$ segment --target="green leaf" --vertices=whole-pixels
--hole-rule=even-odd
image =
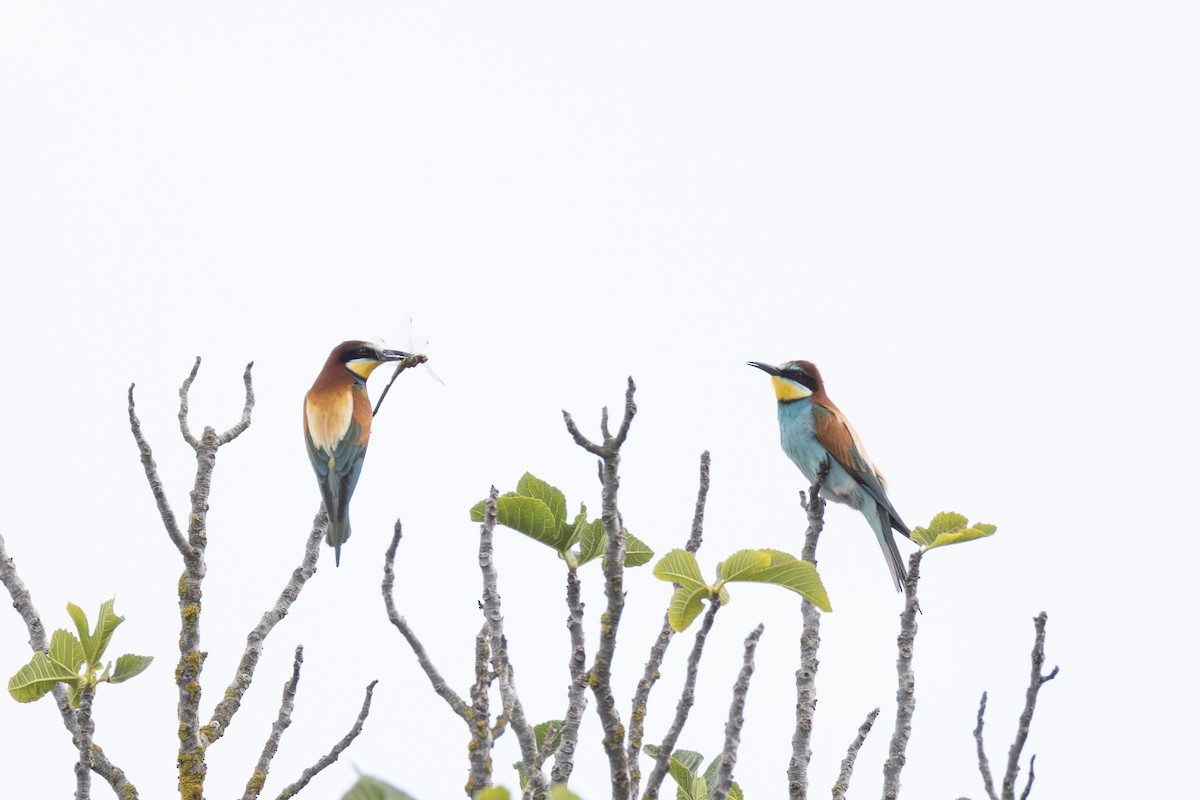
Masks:
[[[572,547],[579,542],[581,535],[582,537],[583,528],[587,526],[586,506],[581,503],[580,511],[570,524],[571,538],[568,546]]]
[[[743,550],[735,553],[721,563],[719,571],[720,579],[724,581],[756,580],[751,576],[769,569],[771,562],[770,554],[761,550]]]
[[[570,791],[564,784],[559,784],[550,789],[548,800],[582,800],[579,796]]]
[[[579,527],[576,537],[580,544],[580,565],[602,556],[604,552],[606,541],[602,520],[598,518]]]
[[[744,794],[738,783],[733,781],[727,796],[727,800],[744,800]]]
[[[707,586],[692,588],[682,586],[676,590],[672,596],[668,610],[668,622],[676,632],[682,632],[689,626],[702,609],[704,600],[711,596],[712,588]]]
[[[939,534],[952,532],[967,525],[968,520],[965,516],[952,512],[943,512],[936,515],[931,522],[928,529],[919,526],[914,529],[910,538],[922,545],[927,546],[933,542]]]
[[[651,560],[654,554],[653,550],[642,541],[634,536],[627,530],[625,531],[626,553],[624,562],[626,567],[637,567],[643,565]]]
[[[695,776],[691,783],[690,800],[707,800],[708,794],[707,782],[703,776]]]
[[[518,481],[516,492],[517,495],[541,500],[551,511],[555,520],[555,527],[561,531],[566,520],[566,502],[565,497],[559,489],[537,478],[527,471]]]
[[[731,564],[738,569],[736,578],[726,578],[730,582],[760,582],[778,585],[796,592],[825,612],[831,611],[828,596],[814,565],[796,558],[790,554],[770,549],[756,551],[739,551],[728,558],[724,563]],[[745,566],[752,561],[750,557],[743,555],[748,552],[755,552],[766,555],[769,560],[756,569]]]
[[[540,499],[509,494],[497,498],[497,522],[526,535],[560,552],[567,550],[573,534],[558,528],[552,510]],[[486,501],[471,508],[471,518],[476,521],[481,521],[486,507]]]
[[[361,775],[354,785],[342,796],[341,800],[414,800],[411,796],[383,781],[369,776]]]
[[[75,636],[65,629],[58,629],[52,635],[48,654],[49,658],[73,674],[78,674],[86,659],[82,644]]]
[[[62,682],[74,684],[82,680],[81,676],[73,672],[65,666],[51,659],[45,652],[39,651],[33,653],[31,661],[20,669],[8,682],[8,691],[15,700],[23,703],[35,701],[52,690],[57,683]]]
[[[108,680],[113,683],[121,683],[143,672],[153,661],[153,657],[130,654],[126,654],[119,657],[116,662],[114,671]]]
[[[990,536],[997,530],[996,526],[977,522],[974,526],[939,534],[932,543],[926,546],[926,550],[973,540]]]
[[[492,786],[484,789],[475,795],[475,800],[511,800],[510,792],[505,787]]]
[[[672,761],[677,761],[686,770],[689,775],[694,775],[703,762],[704,758],[699,752],[680,749],[676,749],[672,751]]]
[[[559,720],[550,720],[534,726],[535,745],[539,752],[542,748],[547,732],[553,730],[553,738],[548,755],[553,755],[559,748],[561,741],[561,736],[563,725],[563,721]]]
[[[104,653],[116,628],[123,622],[125,618],[117,615],[113,609],[115,598],[102,603],[100,608],[91,642],[92,651],[85,651],[89,668],[98,669],[102,662]]]
[[[87,653],[91,651],[92,645],[89,630],[89,624],[85,613],[80,607],[68,602],[67,607],[67,611],[72,618],[76,626],[80,641],[85,654],[85,659]]]
[[[668,581],[693,590],[706,586],[694,555],[684,549],[673,549],[664,555],[656,564],[653,569],[653,574],[661,580]]]
[[[967,517],[953,512],[943,512],[934,517],[928,528],[918,527],[913,530],[911,538],[922,546],[926,550],[990,536],[997,530],[997,526],[984,523],[977,523],[969,528]]]

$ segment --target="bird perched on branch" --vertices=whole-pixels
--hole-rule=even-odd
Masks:
[[[758,362],[747,362],[771,375],[778,403],[781,447],[809,481],[814,481],[823,461],[828,460],[829,470],[819,494],[827,499],[848,505],[862,512],[874,531],[897,589],[901,591],[906,574],[903,562],[892,535],[892,528],[909,537],[910,532],[887,497],[885,479],[871,461],[853,427],[827,396],[820,373],[812,362],[797,360],[775,366]]]
[[[318,481],[328,520],[326,540],[335,550],[335,564],[340,564],[340,549],[351,533],[348,515],[348,505],[361,471],[371,429],[372,411],[366,388],[366,381],[375,368],[384,362],[402,360],[410,354],[401,351],[385,349],[366,341],[346,341],[333,349],[304,400],[304,427],[307,450]]]

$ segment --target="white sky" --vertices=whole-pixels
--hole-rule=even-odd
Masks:
[[[599,511],[594,462],[568,439],[561,408],[594,433],[602,405],[619,408],[626,375],[636,378],[640,411],[624,455],[621,501],[627,527],[661,553],[686,541],[701,450],[714,455],[702,569],[747,545],[800,551],[799,474],[780,451],[770,383],[744,361],[811,358],[891,482],[891,499],[912,526],[947,508],[1000,525],[996,537],[926,558],[916,659],[918,705],[903,783],[908,797],[983,797],[971,734],[980,692],[989,691],[988,752],[1001,772],[1028,680],[1033,615],[1049,612],[1047,660],[1063,672],[1044,688],[1026,754],[1038,753],[1035,797],[1179,796],[1197,747],[1195,678],[1194,365],[1200,122],[1198,13],[1190,3],[822,4],[444,4],[6,4],[0,6],[0,255],[3,270],[4,537],[49,629],[66,625],[68,599],[89,610],[113,594],[126,620],[113,648],[157,657],[144,677],[98,692],[97,740],[148,798],[174,793],[177,554],[161,528],[127,425],[124,396],[129,383],[177,514],[185,515],[193,458],[176,431],[177,388],[197,354],[205,359],[193,392],[192,425],[227,428],[241,412],[241,368],[252,359],[258,400],[252,429],[217,458],[203,621],[205,718],[226,685],[247,634],[298,562],[319,497],[300,440],[300,401],[333,343],[351,337],[401,338],[403,311],[434,338],[428,352],[448,387],[406,375],[381,413],[353,508],[354,534],[336,571],[330,556],[271,638],[241,715],[209,757],[208,797],[239,796],[274,717],[295,644],[306,645],[297,709],[266,789],[271,798],[348,730],[369,680],[381,680],[363,737],[305,795],[335,799],[353,782],[352,763],[426,800],[462,796],[467,731],[434,694],[384,611],[377,586],[393,519],[405,522],[396,600],[455,689],[467,691],[478,611],[477,529],[466,512],[494,484],[506,491],[528,469]],[[833,507],[819,561],[835,610],[823,620],[812,786],[822,796],[863,716],[876,705],[884,712],[861,754],[851,796],[877,794],[894,711],[898,598],[864,519]],[[752,799],[784,797],[799,644],[799,598],[762,587],[736,587],[711,636],[683,746],[716,755],[746,632],[765,622],[735,776]],[[510,646],[525,707],[536,721],[562,715],[567,687],[564,570],[549,551],[501,529],[498,559]],[[75,753],[52,705],[0,702],[0,795],[68,797]],[[630,573],[616,684],[622,718],[671,590],[643,569]],[[588,800],[609,796],[592,700],[572,786]],[[690,634],[676,641],[651,704],[647,741],[662,736],[674,707]],[[0,613],[0,671],[11,676],[30,655],[19,616]],[[589,660],[602,601],[598,564],[585,574]],[[497,781],[515,787],[516,737],[505,735],[496,754]]]

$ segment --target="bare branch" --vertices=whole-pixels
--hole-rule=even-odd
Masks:
[[[586,689],[587,685],[586,654],[583,626],[583,604],[580,598],[581,588],[576,569],[568,568],[567,596],[568,616],[567,623],[571,644],[571,651],[568,666],[570,678],[568,693],[568,705],[561,734],[560,746],[555,754],[555,760],[551,773],[551,784],[567,784],[573,769],[573,757],[578,739],[578,732],[587,703]]]
[[[284,684],[277,720],[273,723],[271,732],[263,748],[254,773],[247,783],[243,800],[254,800],[260,795],[268,775],[271,762],[276,754],[283,733],[290,725],[303,657],[303,646],[297,646],[294,657],[292,677]]]
[[[1002,797],[1006,800],[1011,800],[1015,795],[1015,786],[1019,771],[1019,761],[1022,750],[1027,739],[1039,691],[1043,684],[1055,678],[1059,672],[1057,666],[1047,675],[1042,674],[1045,657],[1044,651],[1047,616],[1043,610],[1034,620],[1035,628],[1035,642],[1031,655],[1031,681],[1026,693],[1026,702],[1020,718],[1016,738],[1010,749],[1008,763],[1002,786]]]
[[[503,716],[498,720],[495,728],[490,727],[489,689],[494,677],[489,667],[490,656],[489,645],[489,628],[485,622],[476,637],[475,669],[476,679],[470,690],[472,701],[472,715],[467,721],[472,740],[468,750],[470,769],[468,781],[465,787],[466,794],[472,798],[482,789],[491,784],[491,754],[496,738],[504,732]]]
[[[659,671],[667,649],[674,636],[674,629],[670,626],[668,614],[664,614],[662,627],[650,652],[642,677],[639,681],[632,704],[627,752],[630,774],[630,797],[637,797],[641,777],[639,758],[643,741],[645,720],[650,692],[659,678]],[[705,450],[700,456],[699,486],[691,530],[685,549],[695,555],[702,542],[704,517],[710,482],[710,454]]]
[[[317,774],[337,760],[342,752],[346,750],[357,736],[361,733],[365,720],[369,714],[373,691],[377,681],[373,681],[367,686],[364,702],[355,723],[351,729],[333,748],[329,753],[321,758],[312,766],[304,770],[301,776],[298,780],[287,787],[279,794],[277,800],[286,800],[293,797],[309,783]]]
[[[285,617],[306,583],[316,571],[316,567],[327,522],[323,506],[314,519],[313,526],[308,537],[300,566],[295,569],[272,607],[265,612],[259,622],[247,637],[247,643],[232,680],[225,691],[223,698],[217,705],[208,724],[201,731],[205,747],[220,739],[227,730],[231,720],[240,707],[242,697],[249,688],[267,636],[280,621]]]
[[[669,769],[670,759],[695,699],[695,688],[699,663],[707,636],[712,627],[716,614],[720,607],[720,598],[715,596],[710,599],[710,606],[696,635],[692,649],[687,662],[685,682],[677,705],[675,717],[659,748],[659,754],[652,770],[647,779],[644,797],[653,800],[658,797],[658,793]]]
[[[684,549],[695,555],[701,545],[703,536],[703,526],[707,496],[710,486],[710,466],[711,462],[710,453],[706,450],[701,454],[699,472],[699,485],[690,536]]]
[[[811,758],[811,737],[816,704],[815,682],[819,664],[817,657],[820,643],[820,612],[807,598],[802,604],[801,664],[796,673],[796,726],[792,742],[792,754],[788,769],[789,799],[794,800],[806,800],[809,781],[807,771]],[[806,513],[807,523],[802,558],[816,566],[816,552],[824,521],[825,501],[818,495],[829,470],[829,460],[824,459],[807,495],[801,491],[801,504]]]
[[[568,430],[576,444],[594,455],[603,458],[605,454],[603,447],[592,442],[583,435],[578,428],[572,417],[565,409],[562,413]]]
[[[732,784],[732,772],[735,765],[743,719],[745,700],[754,667],[754,656],[757,644],[763,631],[763,625],[759,624],[745,640],[744,662],[733,690],[733,699],[726,728],[726,737],[712,797],[716,800],[726,800]]]
[[[603,445],[597,445],[582,435],[568,412],[563,412],[567,428],[578,445],[590,453],[600,457],[600,479],[602,486],[602,518],[607,538],[604,559],[606,609],[600,618],[601,630],[600,640],[589,675],[604,733],[602,743],[609,760],[614,800],[625,800],[630,794],[630,760],[625,749],[625,731],[615,704],[611,683],[611,667],[615,651],[617,634],[624,606],[623,574],[626,549],[625,531],[617,503],[619,475],[620,450],[637,409],[633,399],[636,388],[633,379],[628,378],[625,413],[616,437],[609,435],[606,407],[602,415]]]
[[[401,521],[396,520],[393,537],[385,555],[384,576],[381,587],[388,618],[408,643],[437,695],[443,699],[454,713],[466,723],[471,739],[468,751],[470,769],[465,791],[470,798],[491,783],[491,754],[495,739],[503,730],[503,722],[498,723],[498,730],[490,727],[488,692],[494,676],[489,667],[489,628],[486,623],[476,637],[476,679],[470,690],[471,702],[470,707],[448,684],[433,663],[423,645],[404,617],[399,614],[394,601],[395,558],[402,535]]]
[[[627,389],[625,397],[625,408],[622,422],[615,437],[613,437],[612,446],[618,449],[622,446],[627,437],[629,429],[637,410],[634,400],[634,396],[636,389],[633,379],[630,376],[627,380]]]
[[[79,759],[75,766],[77,784],[75,800],[89,800],[92,765],[94,723],[91,713],[95,687],[86,681],[80,690],[80,703],[76,715],[80,733],[76,741],[79,752]]]
[[[977,718],[977,725],[974,731],[974,736],[976,743],[978,761],[985,789],[989,800],[999,800],[995,792],[993,780],[985,750],[983,739],[984,720],[987,701],[987,694],[985,690],[981,697]]]
[[[912,666],[912,660],[917,630],[916,616],[920,609],[917,593],[920,563],[924,551],[918,550],[910,556],[908,574],[904,581],[905,607],[901,615],[901,631],[897,640],[899,653],[897,661],[898,684],[896,721],[887,759],[884,766],[884,800],[893,800],[899,793],[901,772],[905,763],[907,743],[911,734],[912,717],[915,709],[915,679]]]
[[[1027,800],[1030,793],[1035,776],[1034,765],[1036,758],[1036,754],[1033,754],[1030,759],[1029,770],[1026,785],[1021,795],[1020,800]]]
[[[29,643],[33,651],[47,651],[48,647],[45,629],[27,588],[19,576],[13,559],[7,554],[4,538],[0,533],[0,580],[9,592],[14,607],[25,622],[29,635]],[[93,743],[91,747],[91,769],[101,776],[113,789],[120,800],[136,800],[138,796],[137,790],[122,770],[111,763],[100,748]],[[51,691],[64,724],[76,747],[80,747],[82,733],[76,710],[70,704],[65,684],[60,683]]]
[[[128,411],[132,433],[138,446],[143,467],[162,520],[170,539],[185,557],[191,554],[191,547],[184,538],[166,496],[161,479],[158,474],[152,451],[142,432],[139,419],[136,415],[133,394],[134,384],[131,384],[128,391]]]
[[[535,770],[540,771],[545,761],[549,756],[554,746],[554,740],[559,737],[563,724],[559,721],[552,721],[547,723],[542,743],[536,753],[533,766]],[[532,800],[536,795],[538,789],[532,781],[527,781],[523,789],[522,796],[523,800]]]
[[[487,500],[485,520],[481,526],[479,554],[479,562],[483,578],[483,611],[489,630],[492,665],[498,681],[505,715],[517,736],[528,777],[536,798],[543,798],[547,790],[545,776],[537,762],[537,749],[535,735],[525,716],[516,688],[511,664],[508,657],[506,640],[503,631],[503,616],[500,609],[500,597],[497,584],[498,578],[494,563],[493,535],[496,522],[498,491],[492,486]]]
[[[846,757],[842,761],[838,778],[832,790],[833,800],[845,800],[857,755],[880,712],[878,707],[868,714],[867,718],[858,730],[856,737],[848,748]]]
[[[427,355],[419,354],[411,354],[398,363],[389,381],[385,386],[380,395],[372,411],[372,416],[376,416],[392,385],[401,373],[405,370],[428,361]]]
[[[252,385],[251,372],[254,362],[249,362],[246,367],[243,376],[245,388],[245,402],[241,418],[234,426],[218,437],[217,446],[225,445],[242,434],[251,424],[251,413],[254,407],[255,399]]]
[[[188,396],[191,386],[197,375],[201,362],[201,358],[197,356],[190,374],[183,383],[179,391],[180,403],[178,418],[181,433],[185,441],[194,449],[199,447],[200,443],[190,431],[188,423]]]
[[[405,619],[397,611],[394,600],[393,591],[395,578],[394,567],[395,556],[402,536],[402,523],[398,519],[395,524],[393,537],[385,555],[384,576],[382,584],[382,591],[389,621],[397,628],[413,650],[421,667],[429,679],[436,694],[446,702],[454,713],[464,720],[470,721],[470,715],[466,703],[448,685],[428,656],[427,652]]]

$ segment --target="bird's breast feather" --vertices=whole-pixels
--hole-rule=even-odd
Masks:
[[[351,391],[315,395],[310,393],[305,402],[305,412],[309,437],[314,447],[332,454],[350,429],[354,407],[354,399]]]

